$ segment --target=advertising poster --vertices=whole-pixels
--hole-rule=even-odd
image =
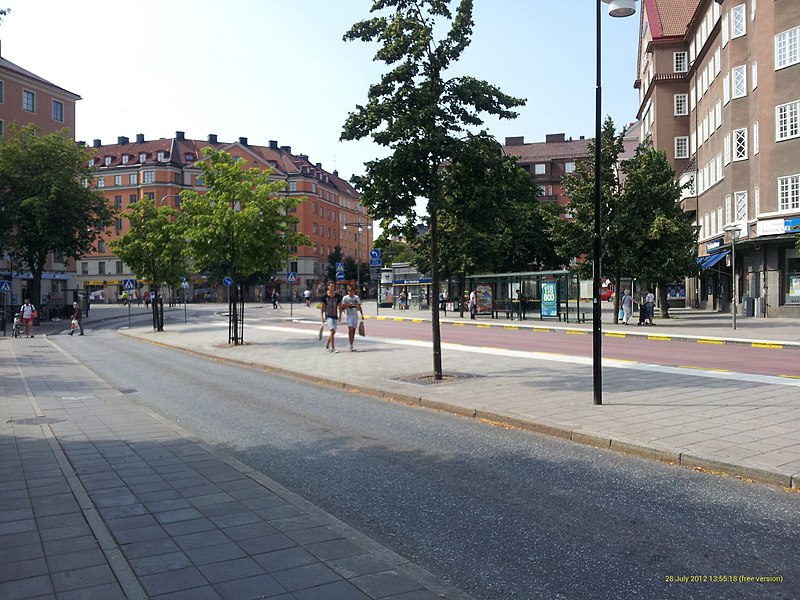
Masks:
[[[540,286],[541,300],[540,304],[542,317],[558,317],[558,305],[557,282],[551,282],[543,281]]]
[[[476,287],[477,295],[477,312],[484,314],[491,314],[493,309],[493,292],[491,284],[481,284]]]

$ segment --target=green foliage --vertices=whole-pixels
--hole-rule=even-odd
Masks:
[[[491,114],[505,119],[516,116],[512,109],[523,104],[523,100],[506,95],[496,87],[472,77],[447,77],[447,71],[469,45],[473,27],[472,0],[460,0],[454,12],[450,11],[451,0],[374,0],[371,11],[377,15],[357,23],[344,36],[345,41],[358,40],[380,44],[374,59],[385,63],[389,69],[369,90],[367,103],[348,115],[341,136],[341,140],[354,140],[370,137],[379,145],[392,150],[388,157],[367,162],[365,175],[353,178],[353,182],[373,217],[380,219],[383,225],[398,222],[411,234],[417,220],[416,207],[417,199],[425,199],[430,233],[431,274],[434,291],[439,287],[437,218],[445,203],[442,165],[452,162],[463,146],[465,132],[482,124],[481,114]],[[441,352],[437,305],[433,302],[432,319],[434,374],[437,379],[442,377],[440,360]],[[451,26],[442,38],[436,38],[437,25],[447,23]]]
[[[176,221],[178,213],[175,209],[163,206],[156,207],[154,201],[146,198],[134,204],[121,215],[130,220],[130,230],[118,240],[109,245],[116,256],[132,269],[138,279],[149,279],[158,284],[165,283],[173,287],[178,287],[182,276],[188,275],[190,267],[186,255],[186,243],[182,225]]]
[[[329,253],[328,258],[328,263],[326,275],[327,275],[327,281],[336,281],[336,267],[337,263],[344,262],[343,253],[340,245],[336,244],[333,252]]]
[[[41,279],[45,264],[52,253],[62,253],[68,259],[76,260],[91,251],[98,238],[111,223],[113,213],[101,195],[83,183],[92,180],[93,176],[88,166],[90,151],[77,146],[66,130],[42,136],[38,135],[38,128],[32,124],[18,130],[12,125],[7,130],[0,146],[0,248],[14,252],[14,268],[28,269],[33,273],[32,300],[35,304],[40,299]]]
[[[290,211],[304,199],[280,195],[284,188],[284,181],[269,181],[270,172],[255,168],[244,169],[245,161],[234,158],[224,151],[205,148],[203,152],[206,160],[197,163],[208,192],[184,191],[182,209],[179,221],[188,243],[188,253],[198,269],[229,275],[238,280],[257,272],[272,273],[282,268],[293,252],[292,247],[312,244],[308,237],[293,230],[297,220]]]

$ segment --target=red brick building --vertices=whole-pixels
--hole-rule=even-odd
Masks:
[[[276,278],[285,297],[287,271],[296,272],[299,280],[293,291],[310,289],[315,293],[325,280],[329,256],[339,244],[345,257],[352,256],[358,263],[368,262],[372,239],[371,230],[365,228],[359,233],[355,227],[343,228],[346,223],[372,223],[364,208],[359,203],[359,197],[354,188],[335,171],[329,172],[319,163],[312,163],[306,154],[293,154],[290,146],[281,146],[273,139],[265,146],[252,144],[243,136],[234,141],[220,141],[213,133],[204,140],[186,139],[184,132],[178,131],[174,137],[147,141],[141,133],[133,140],[120,136],[115,144],[102,144],[100,140],[94,140],[92,166],[96,170],[95,184],[114,208],[121,213],[133,202],[144,200],[180,208],[180,191],[189,189],[202,191],[201,172],[194,164],[201,158],[204,146],[222,150],[245,161],[251,167],[271,170],[271,178],[285,182],[285,194],[308,198],[297,207],[298,231],[308,234],[315,246],[297,248],[296,257]],[[79,286],[87,285],[92,292],[104,289],[107,298],[116,298],[122,291],[122,280],[134,278],[129,269],[110,252],[109,243],[128,231],[129,224],[124,217],[118,216],[110,234],[99,240],[96,252],[82,260],[78,266]],[[192,283],[193,291],[202,294],[207,286],[202,279],[196,278]]]

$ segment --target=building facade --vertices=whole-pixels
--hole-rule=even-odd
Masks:
[[[75,123],[75,105],[81,97],[56,85],[0,56],[0,138],[12,124],[20,128],[32,123],[37,126],[42,134],[50,134],[66,129],[70,137],[74,137]],[[63,256],[51,256],[46,263],[42,283],[42,304],[62,305],[69,302],[67,291],[73,265],[66,262]],[[11,281],[11,294],[2,301],[12,305],[19,305],[28,294],[28,286],[32,280],[32,275],[28,270],[19,271],[15,268],[12,273],[13,253],[3,252],[0,256],[0,277]]]
[[[221,150],[245,161],[251,167],[271,170],[271,179],[285,182],[285,195],[307,198],[296,209],[298,231],[307,234],[315,245],[296,248],[296,256],[283,271],[275,274],[275,284],[286,298],[288,272],[298,274],[293,291],[309,289],[315,294],[325,281],[329,255],[339,244],[345,257],[350,256],[360,263],[367,261],[372,243],[371,229],[365,226],[371,222],[354,188],[334,171],[325,171],[320,163],[312,164],[306,154],[293,154],[290,146],[281,146],[272,139],[266,146],[250,144],[244,136],[233,142],[220,142],[214,133],[205,140],[188,140],[183,132],[177,131],[174,137],[147,141],[142,133],[133,140],[120,136],[115,144],[104,144],[95,139],[91,147],[94,154],[90,165],[95,171],[95,185],[118,214],[110,232],[99,240],[94,252],[78,263],[78,285],[111,302],[121,295],[124,280],[135,278],[131,270],[111,253],[110,243],[129,231],[130,223],[120,214],[134,202],[144,201],[180,209],[180,193],[184,190],[204,191],[200,170],[196,165],[205,147]],[[190,283],[190,291],[197,300],[217,298],[214,285],[196,276]],[[364,223],[361,232],[352,223]]]
[[[683,209],[693,217],[699,234],[698,257],[702,275],[687,282],[687,297],[693,306],[703,309],[728,311],[733,301],[741,315],[800,317],[800,256],[794,246],[800,218],[800,2],[782,0],[642,0],[637,81],[642,139],[650,138],[654,146],[665,151],[682,182],[694,182],[681,200]]]

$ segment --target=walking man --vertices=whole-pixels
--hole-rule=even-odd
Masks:
[[[78,302],[73,302],[73,313],[72,320],[77,322],[77,327],[80,331],[79,336],[83,336],[84,332],[82,324],[82,311]],[[68,335],[72,336],[74,334],[75,328],[72,328]]]
[[[329,282],[327,288],[327,293],[321,297],[321,313],[323,325],[326,324],[329,330],[329,335],[326,344],[326,351],[333,353],[338,353],[335,348],[335,335],[337,323],[340,315],[340,305],[342,301],[342,296],[336,293],[336,287],[334,282]]]
[[[340,307],[340,319],[342,311],[346,313],[346,322],[348,327],[349,347],[351,352],[356,351],[354,344],[355,336],[359,321],[359,313],[363,316],[363,312],[360,297],[355,294],[355,287],[349,286],[347,295],[342,299]]]

